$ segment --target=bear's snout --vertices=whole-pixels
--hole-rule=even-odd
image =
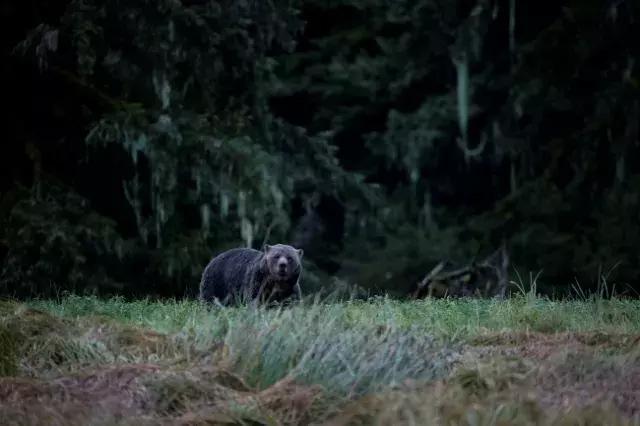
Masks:
[[[287,273],[288,267],[288,260],[283,256],[279,258],[277,262],[277,266],[279,274],[284,275]]]

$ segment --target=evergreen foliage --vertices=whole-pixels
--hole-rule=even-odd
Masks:
[[[523,270],[544,270],[542,281],[553,287],[569,286],[576,278],[586,287],[617,264],[609,279],[629,285],[637,281],[639,198],[638,136],[640,109],[637,66],[640,7],[636,2],[569,1],[564,4],[494,0],[440,2],[435,0],[241,1],[119,1],[71,0],[60,11],[37,1],[35,16],[15,5],[7,9],[11,17],[27,16],[34,29],[24,32],[6,73],[32,69],[17,98],[30,109],[16,109],[10,148],[2,148],[3,160],[19,169],[3,176],[0,245],[3,291],[24,295],[51,292],[51,280],[61,290],[176,295],[195,290],[202,269],[212,255],[226,248],[292,240],[306,217],[318,231],[307,239],[319,246],[310,257],[311,263],[338,265],[324,271],[361,286],[404,293],[443,258],[464,262],[487,255],[505,241],[514,264]],[[331,199],[345,210],[319,208],[323,199]],[[335,242],[321,232],[337,228]],[[17,187],[32,187],[17,198]]]

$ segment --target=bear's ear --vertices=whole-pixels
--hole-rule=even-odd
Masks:
[[[268,244],[265,244],[263,247],[263,251],[266,253],[270,250],[272,246]]]
[[[297,249],[297,252],[300,259],[302,259],[304,253],[303,249]]]

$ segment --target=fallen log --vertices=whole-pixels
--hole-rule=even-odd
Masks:
[[[450,261],[441,261],[411,290],[410,297],[416,299],[427,297],[441,298],[446,297],[479,297],[488,298],[495,297],[504,298],[508,285],[508,272],[509,260],[506,248],[503,244],[498,250],[480,262],[472,261],[470,265],[463,267],[455,267]]]

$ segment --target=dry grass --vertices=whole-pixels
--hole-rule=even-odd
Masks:
[[[71,298],[56,302],[43,301],[26,304],[0,302],[0,424],[5,425],[332,425],[532,425],[640,424],[640,323],[631,303],[611,301],[553,302],[535,299],[505,301],[426,301],[406,303],[379,300],[368,303],[316,304],[277,310],[226,309],[213,311],[193,302],[166,303],[106,301],[88,298]]]

